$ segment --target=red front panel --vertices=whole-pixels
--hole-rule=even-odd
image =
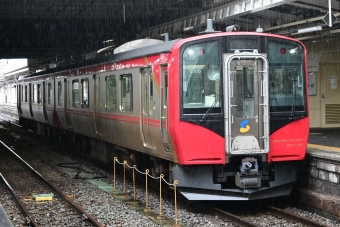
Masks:
[[[297,160],[303,160],[305,157],[309,131],[309,121],[308,117],[295,121],[285,126],[278,130],[270,136],[270,151],[268,155],[268,162],[284,161]]]
[[[224,138],[209,130],[203,127],[193,124],[183,122],[179,122],[177,128],[176,126],[175,141],[177,146],[178,162],[181,164],[225,164],[225,159]]]

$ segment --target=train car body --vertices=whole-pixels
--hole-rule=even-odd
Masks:
[[[309,129],[308,106],[306,83],[307,79],[306,49],[302,43],[290,38],[269,34],[250,32],[221,32],[176,40],[111,54],[104,60],[94,63],[86,62],[85,66],[43,74],[31,75],[18,81],[18,107],[21,120],[37,122],[115,145],[125,150],[136,152],[136,157],[145,156],[152,164],[151,169],[159,169],[153,173],[164,173],[171,180],[179,180],[178,190],[190,200],[251,200],[288,195],[297,179],[299,162],[305,158]]]

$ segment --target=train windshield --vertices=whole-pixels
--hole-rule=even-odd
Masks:
[[[292,115],[306,111],[306,101],[305,92],[306,86],[304,67],[304,47],[296,42],[273,39],[268,39],[268,50],[269,72],[269,97],[270,113],[279,113],[286,112]]]
[[[210,113],[221,113],[220,94],[220,83],[221,67],[220,58],[219,41],[211,41],[209,42],[199,43],[191,45],[185,48],[182,54],[182,65],[183,69],[182,74],[182,96],[183,114],[206,114],[208,109]]]

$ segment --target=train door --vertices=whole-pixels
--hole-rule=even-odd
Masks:
[[[265,56],[255,52],[253,53],[238,53],[225,55],[225,72],[227,76],[224,88],[224,93],[227,94],[226,98],[225,113],[227,117],[225,121],[226,139],[226,151],[230,154],[268,153],[269,149],[269,135],[268,80],[268,62]]]
[[[95,74],[93,78],[94,80],[94,84],[93,82],[94,90],[94,124],[96,132],[96,134],[101,135],[101,130],[102,132],[99,115],[101,111],[102,104],[100,94],[100,78],[98,74],[96,76]]]
[[[142,81],[141,86],[142,84],[141,93],[142,100],[141,107],[141,127],[143,143],[145,147],[153,148],[152,143],[152,139],[150,135],[150,128],[153,121],[153,110],[154,106],[153,97],[153,80],[151,72],[151,68],[146,68],[142,70]]]
[[[165,66],[161,66],[161,130],[163,146],[167,152],[171,152],[170,139],[169,140],[168,125],[168,70],[167,65]]]

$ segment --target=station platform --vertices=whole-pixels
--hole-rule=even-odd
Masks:
[[[316,157],[327,159],[340,161],[340,129],[321,129],[319,130],[315,129],[311,129],[310,132],[308,142],[307,150],[307,154],[309,154]]]
[[[319,129],[312,129],[314,128],[310,129],[310,130],[308,143],[312,144],[316,144],[325,146],[334,147],[340,147],[340,130],[339,128]]]
[[[3,227],[13,227],[13,226],[8,218],[7,214],[6,213],[1,204],[0,205],[0,226]]]
[[[297,198],[302,208],[334,220],[339,221],[340,219],[340,138],[340,129],[325,129],[319,130],[311,129],[310,131],[307,148],[306,157],[298,183],[298,188],[296,192]]]

